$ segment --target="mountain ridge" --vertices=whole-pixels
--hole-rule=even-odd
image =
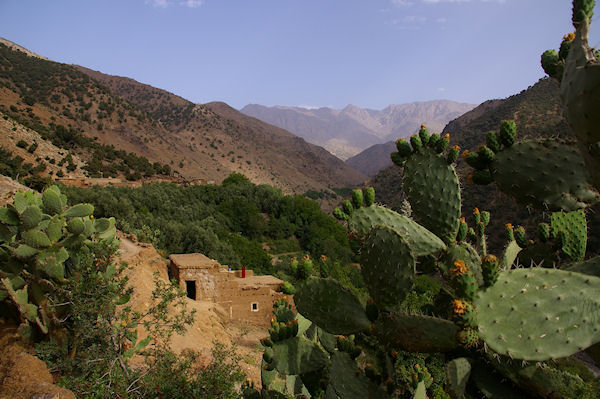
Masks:
[[[108,173],[104,150],[123,150],[143,156],[152,162],[171,166],[171,172],[187,180],[206,182],[220,182],[232,172],[242,173],[258,184],[269,184],[281,189],[286,193],[302,193],[308,190],[328,190],[334,187],[348,187],[362,182],[367,178],[322,149],[298,139],[292,134],[258,120],[252,120],[230,107],[226,109],[215,105],[195,104],[177,95],[128,78],[108,75],[83,67],[64,64],[38,58],[0,43],[0,109],[6,116],[39,132],[46,139],[56,139],[58,126],[70,132],[67,138],[72,151],[88,163],[95,162],[94,174]],[[76,143],[85,142],[92,146],[87,150]]]
[[[441,130],[448,121],[472,109],[475,105],[445,100],[432,100],[399,104],[392,104],[381,110],[362,108],[349,104],[341,110],[328,107],[312,108],[276,105],[278,106],[268,107],[257,104],[249,104],[242,108],[241,112],[290,131],[315,144],[322,146],[335,155],[345,160],[376,144],[381,144],[399,137],[405,137],[417,131],[422,121],[427,120],[432,129]]]

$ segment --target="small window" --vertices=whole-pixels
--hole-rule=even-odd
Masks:
[[[251,311],[253,312],[257,312],[259,310],[258,307],[258,302],[255,302],[251,303]]]

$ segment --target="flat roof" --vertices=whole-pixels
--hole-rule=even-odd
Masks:
[[[252,276],[244,278],[237,278],[235,279],[241,287],[270,287],[282,285],[283,281],[271,275],[261,275],[259,276]]]
[[[189,254],[173,254],[168,257],[178,268],[212,268],[220,266],[218,261],[211,259],[202,254],[198,253],[193,253]]]

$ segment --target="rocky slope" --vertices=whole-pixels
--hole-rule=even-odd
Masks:
[[[255,104],[251,104],[244,107],[241,112],[290,131],[312,143],[322,146],[332,153],[341,158],[346,159],[355,155],[372,145],[384,143],[399,137],[405,137],[416,132],[421,123],[426,123],[434,130],[440,131],[448,121],[455,118],[472,109],[474,105],[461,103],[445,100],[430,101],[396,105],[391,105],[382,110],[365,109],[350,105],[341,110],[332,109],[326,107],[315,109],[281,106],[267,107]]]
[[[269,184],[280,188],[287,193],[302,193],[308,190],[326,190],[332,187],[356,185],[367,178],[325,151],[273,126],[249,118],[230,108],[219,105],[198,105],[163,90],[139,83],[131,79],[105,75],[85,68],[56,63],[39,58],[0,44],[0,110],[11,120],[22,124],[36,131],[46,140],[59,141],[72,153],[87,163],[100,162],[101,174],[106,172],[107,152],[122,151],[146,158],[151,164],[168,165],[173,176],[202,183],[213,182],[218,183],[232,172],[239,172],[248,176],[253,182]]]

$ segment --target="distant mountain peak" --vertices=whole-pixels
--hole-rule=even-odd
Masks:
[[[405,137],[416,132],[422,123],[426,123],[430,130],[441,131],[447,122],[472,109],[476,105],[453,102],[449,100],[433,100],[403,104],[392,104],[382,110],[366,109],[349,103],[342,109],[283,106],[279,105],[271,107],[252,104],[242,108],[241,112],[290,131],[314,144],[322,146],[339,158],[347,159],[359,153],[370,146],[401,137]]]

